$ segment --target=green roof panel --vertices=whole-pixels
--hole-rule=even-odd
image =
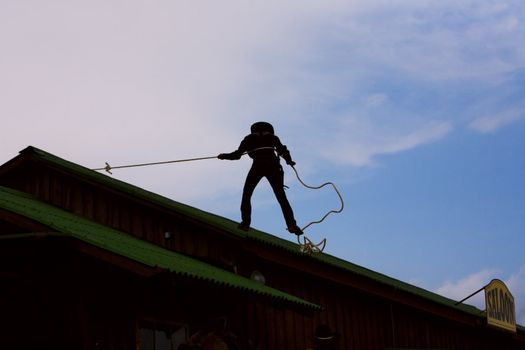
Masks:
[[[69,236],[151,267],[159,267],[170,271],[178,275],[203,280],[228,287],[244,290],[257,294],[312,309],[320,309],[320,306],[238,275],[184,255],[134,237],[130,235],[97,223],[45,203],[26,193],[0,186],[0,208],[7,210],[41,223],[60,233],[65,236]]]

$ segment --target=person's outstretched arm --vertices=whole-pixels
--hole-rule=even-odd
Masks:
[[[236,160],[240,159],[242,155],[246,152],[246,137],[241,143],[236,151],[229,153],[222,153],[218,155],[218,158],[222,160]]]
[[[217,156],[218,159],[225,160],[237,160],[241,158],[242,154],[242,152],[238,152],[238,150],[230,153],[222,153]]]

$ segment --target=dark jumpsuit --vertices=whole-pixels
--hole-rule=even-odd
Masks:
[[[251,221],[251,198],[256,186],[263,177],[267,178],[279,203],[288,228],[296,226],[296,221],[291,207],[287,199],[284,189],[284,171],[275,152],[284,159],[289,164],[293,164],[290,154],[286,146],[281,143],[278,137],[270,133],[252,133],[243,139],[238,149],[231,153],[223,154],[223,159],[238,160],[246,151],[253,160],[253,163],[247,175],[243,190],[241,205],[241,212],[242,224],[249,225]]]

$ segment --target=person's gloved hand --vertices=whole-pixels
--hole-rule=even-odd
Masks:
[[[222,153],[218,155],[217,158],[223,160],[228,159],[227,156],[227,155],[228,154]]]
[[[291,166],[292,166],[292,167],[296,165],[297,164],[293,161],[290,161],[286,163]]]

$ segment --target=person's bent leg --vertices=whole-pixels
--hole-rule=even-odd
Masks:
[[[247,230],[249,229],[251,221],[251,213],[252,209],[251,204],[251,198],[255,188],[263,176],[257,171],[253,166],[248,173],[244,185],[241,203],[241,222],[239,226],[240,229]]]
[[[281,167],[271,172],[267,175],[268,180],[279,203],[289,232],[299,235],[303,233],[301,229],[297,226],[293,211],[286,196],[284,188],[284,173]]]

